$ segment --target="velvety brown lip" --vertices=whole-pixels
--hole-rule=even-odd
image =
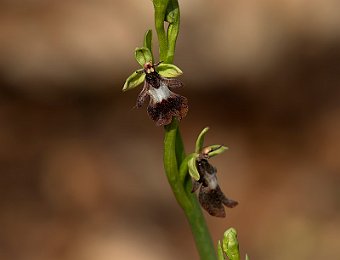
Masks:
[[[211,215],[217,217],[225,217],[225,211],[224,206],[231,208],[235,207],[239,203],[226,197],[222,191],[217,183],[217,179],[216,176],[217,172],[216,168],[209,163],[207,159],[198,159],[196,162],[197,169],[200,175],[200,179],[197,181],[193,180],[193,186],[192,193],[199,189],[199,193],[198,195],[199,201],[202,207]],[[211,185],[210,181],[213,181],[217,185]]]
[[[158,126],[170,124],[172,120],[172,117],[175,117],[180,120],[185,117],[188,111],[188,103],[187,98],[184,97],[174,93],[172,93],[168,99],[165,99],[158,103],[154,103],[151,99],[147,110],[148,114],[153,121],[155,121]]]

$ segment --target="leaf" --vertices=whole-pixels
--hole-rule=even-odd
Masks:
[[[150,29],[147,31],[146,32],[144,36],[144,41],[143,46],[148,49],[149,49],[151,54],[152,60],[153,62],[154,58],[153,60],[152,45],[152,30]]]
[[[143,73],[137,73],[137,71],[136,71],[130,75],[126,80],[124,85],[122,91],[126,91],[134,88],[141,84],[145,79],[145,74]]]
[[[188,165],[189,173],[192,178],[197,181],[200,179],[200,175],[196,167],[196,160],[198,155],[196,153],[190,160],[189,158]]]
[[[135,51],[135,58],[139,64],[143,67],[145,63],[150,62],[152,63],[152,57],[151,53],[149,49],[145,47],[141,47],[143,48],[136,48]]]
[[[170,78],[172,77],[176,77],[184,73],[176,66],[172,64],[162,63],[157,66],[157,70],[158,72],[161,76]]]
[[[200,153],[203,147],[204,139],[206,133],[209,129],[209,127],[207,127],[203,129],[199,135],[197,139],[195,149],[195,153]]]

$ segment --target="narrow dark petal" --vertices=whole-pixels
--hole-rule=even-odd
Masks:
[[[151,99],[150,102],[149,106],[147,110],[150,117],[153,121],[155,121],[158,126],[171,124],[172,118],[172,117],[176,117],[180,120],[184,117],[185,117],[188,111],[188,102],[186,98],[177,94],[173,93],[172,92],[169,98],[165,99],[164,99],[160,102],[153,103]]]
[[[148,96],[148,92],[149,86],[147,82],[145,80],[144,85],[142,91],[140,92],[137,98],[136,105],[137,108],[140,108],[143,104]]]
[[[175,78],[163,78],[162,76],[161,80],[164,84],[170,88],[178,88],[183,87],[183,83],[179,80]]]

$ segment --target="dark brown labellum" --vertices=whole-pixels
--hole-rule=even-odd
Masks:
[[[224,217],[226,216],[224,207],[223,205],[228,206],[226,207],[232,208],[234,207],[239,203],[235,201],[230,199],[229,199],[224,195],[219,186],[216,187],[216,189],[209,189],[209,187],[206,187],[202,185],[199,192],[199,201],[201,205],[210,215],[218,217]]]
[[[180,121],[186,115],[188,110],[187,99],[184,97],[173,93],[168,99],[164,99],[159,103],[150,104],[147,110],[149,115],[151,119],[155,121],[157,125],[166,125],[171,123],[172,119],[172,117],[177,117]]]
[[[201,205],[210,215],[218,217],[225,217],[225,211],[224,206],[231,208],[235,207],[238,203],[238,202],[227,198],[219,187],[216,176],[217,172],[216,168],[211,165],[206,159],[198,159],[196,162],[197,169],[200,175],[200,179],[197,181],[193,181],[193,185],[192,192],[193,192],[200,188],[198,197]]]

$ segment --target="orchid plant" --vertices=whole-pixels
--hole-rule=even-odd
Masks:
[[[176,78],[182,74],[182,70],[173,64],[177,37],[179,32],[180,18],[180,12],[178,0],[153,0],[155,24],[159,46],[159,53],[160,61],[156,63],[154,59],[152,44],[152,30],[148,30],[144,37],[143,46],[135,49],[135,58],[141,68],[133,72],[127,79],[123,87],[123,91],[131,90],[143,84],[142,89],[137,98],[135,108],[141,108],[144,102],[149,98],[147,113],[157,126],[163,126],[165,131],[164,146],[164,169],[170,185],[178,203],[183,209],[192,231],[200,257],[207,260],[224,259],[236,260],[240,259],[236,234],[236,230],[232,228],[226,231],[221,245],[220,240],[216,252],[202,212],[201,207],[211,215],[217,217],[225,217],[225,207],[233,208],[239,203],[226,197],[220,187],[216,176],[217,172],[216,168],[210,164],[209,159],[224,152],[228,148],[220,145],[203,146],[204,139],[209,128],[204,128],[197,138],[195,151],[187,155],[184,149],[179,127],[180,121],[188,114],[188,99],[172,91],[183,86],[183,82]],[[167,31],[163,28],[167,23]],[[195,192],[199,190],[197,199]]]

